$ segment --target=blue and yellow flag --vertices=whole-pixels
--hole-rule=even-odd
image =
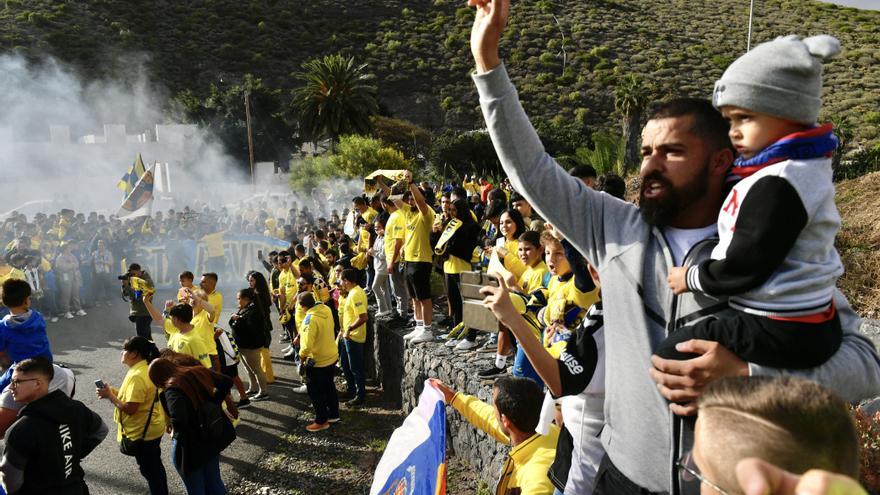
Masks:
[[[127,196],[117,213],[118,218],[132,218],[140,216],[147,216],[151,214],[153,194],[153,175],[152,171],[146,171],[132,190]]]
[[[146,169],[140,153],[138,153],[136,157],[135,161],[128,171],[119,181],[116,187],[121,190],[127,195],[131,193],[138,181],[145,173]]]

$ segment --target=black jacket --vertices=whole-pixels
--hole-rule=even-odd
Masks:
[[[258,349],[266,346],[267,331],[266,326],[267,321],[265,317],[257,306],[254,301],[244,308],[237,311],[238,319],[230,318],[229,323],[234,338],[239,348],[246,349]]]
[[[2,464],[2,470],[5,475],[10,494],[46,494],[69,495],[88,493],[80,463],[107,436],[108,428],[101,418],[82,403],[72,399],[60,391],[54,391],[24,407],[19,414],[19,418],[7,431]]]
[[[178,442],[173,461],[175,466],[185,473],[190,473],[200,468],[217,453],[206,448],[200,437],[200,431],[198,414],[194,405],[182,391],[175,387],[170,387],[160,394],[160,400],[173,428],[173,438]],[[233,384],[230,378],[217,374],[215,384],[216,389],[213,395],[207,399],[217,404],[221,403],[228,394]]]
[[[468,262],[472,259],[474,250],[477,246],[480,240],[480,225],[474,222],[470,222],[461,226],[452,236],[447,243],[446,254],[455,256]]]

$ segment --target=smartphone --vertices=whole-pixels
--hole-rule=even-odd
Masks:
[[[96,388],[101,389],[105,388],[106,386],[104,382],[101,380],[99,379],[94,381]]]

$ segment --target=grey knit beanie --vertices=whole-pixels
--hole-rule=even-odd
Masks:
[[[814,36],[800,40],[796,35],[788,35],[759,45],[736,60],[727,68],[720,80],[716,81],[712,103],[717,107],[729,105],[805,124],[816,123],[821,103],[822,77],[822,61],[840,53],[840,42],[830,35]]]

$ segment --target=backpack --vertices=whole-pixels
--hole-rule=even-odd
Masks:
[[[220,453],[232,443],[236,438],[236,434],[234,426],[220,404],[218,404],[209,399],[202,402],[197,412],[199,427],[200,440],[215,452]]]

